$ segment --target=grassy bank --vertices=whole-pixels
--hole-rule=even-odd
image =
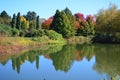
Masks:
[[[34,38],[36,37],[32,38],[18,37],[0,37],[0,54],[4,54],[2,55],[7,54],[11,54],[18,53],[27,49],[35,47],[41,47],[41,45],[46,44],[65,44],[66,43],[65,40],[57,41],[59,40],[53,40],[47,37],[48,36],[44,36],[42,37],[38,37]]]

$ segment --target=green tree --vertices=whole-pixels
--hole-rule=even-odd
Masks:
[[[97,31],[109,34],[110,33],[116,31],[114,30],[115,24],[114,25],[112,24],[117,22],[113,21],[117,16],[117,10],[118,12],[117,7],[116,5],[110,5],[108,9],[102,9],[98,12],[99,13],[95,15],[96,17],[97,28],[96,29]]]
[[[67,8],[64,9],[66,10],[63,10],[70,21],[71,26],[75,27],[75,18],[72,14],[70,10]]]
[[[20,28],[23,30],[28,30],[29,28],[29,23],[24,16],[20,16]]]
[[[36,13],[33,11],[28,11],[26,16],[25,16],[28,21],[30,22],[31,20],[35,20],[36,18]]]
[[[13,16],[11,24],[12,28],[15,28],[16,26],[16,15],[14,13]]]
[[[64,9],[66,10],[63,10],[68,18],[69,22],[70,21],[69,25],[71,26],[69,26],[71,34],[69,37],[74,36],[76,32],[75,23],[75,18],[72,14],[70,10],[67,8]]]
[[[70,22],[69,18],[65,12],[63,11],[59,12],[61,11],[57,10],[56,9],[56,13],[53,20],[51,25],[50,28],[63,35],[63,37],[68,38],[75,35],[75,27],[71,25],[71,20]]]
[[[6,18],[10,18],[10,17],[7,13],[6,11],[3,11],[0,16],[1,17]]]
[[[6,24],[10,25],[11,19],[12,18],[8,15],[6,11],[2,11],[4,12],[1,12],[0,17],[0,23],[5,24]]]
[[[40,29],[40,25],[39,16],[37,16],[36,23],[36,29]]]
[[[97,25],[96,30],[97,33],[95,38],[93,39],[95,43],[96,42],[102,42],[107,43],[105,42],[110,43],[120,43],[120,10],[116,8],[118,7],[117,6],[113,4],[111,6],[111,3],[108,9],[104,9],[100,10],[98,14],[96,16],[96,21]]]
[[[16,28],[20,30],[20,11],[17,15],[16,24]]]

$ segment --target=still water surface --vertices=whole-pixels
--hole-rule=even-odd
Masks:
[[[70,45],[63,45],[65,46],[57,45],[46,45],[41,48],[33,49],[17,55],[12,56],[8,56],[0,55],[0,80],[115,80],[120,80],[120,45],[108,44],[104,44],[86,45],[72,45],[68,44]]]

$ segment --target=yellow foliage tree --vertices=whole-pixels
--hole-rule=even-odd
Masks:
[[[26,17],[22,16],[20,18],[20,23],[21,21],[20,26],[21,24],[21,29],[25,30],[29,28],[29,22],[24,18]]]

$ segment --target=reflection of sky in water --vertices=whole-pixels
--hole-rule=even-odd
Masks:
[[[70,70],[67,71],[69,72],[60,71],[59,69],[57,72],[52,64],[52,61],[49,59],[45,59],[44,56],[40,56],[39,68],[37,71],[36,66],[36,62],[31,63],[27,61],[23,64],[22,63],[19,75],[15,70],[12,69],[12,65],[11,61],[8,61],[6,65],[4,66],[3,67],[0,63],[0,80],[45,80],[43,79],[50,80],[90,80],[88,79],[93,80],[102,80],[107,76],[104,74],[99,74],[95,71],[93,70],[93,66],[95,62],[95,57],[94,57],[88,62],[86,58],[85,58],[81,61],[74,61],[73,65],[71,66]]]

